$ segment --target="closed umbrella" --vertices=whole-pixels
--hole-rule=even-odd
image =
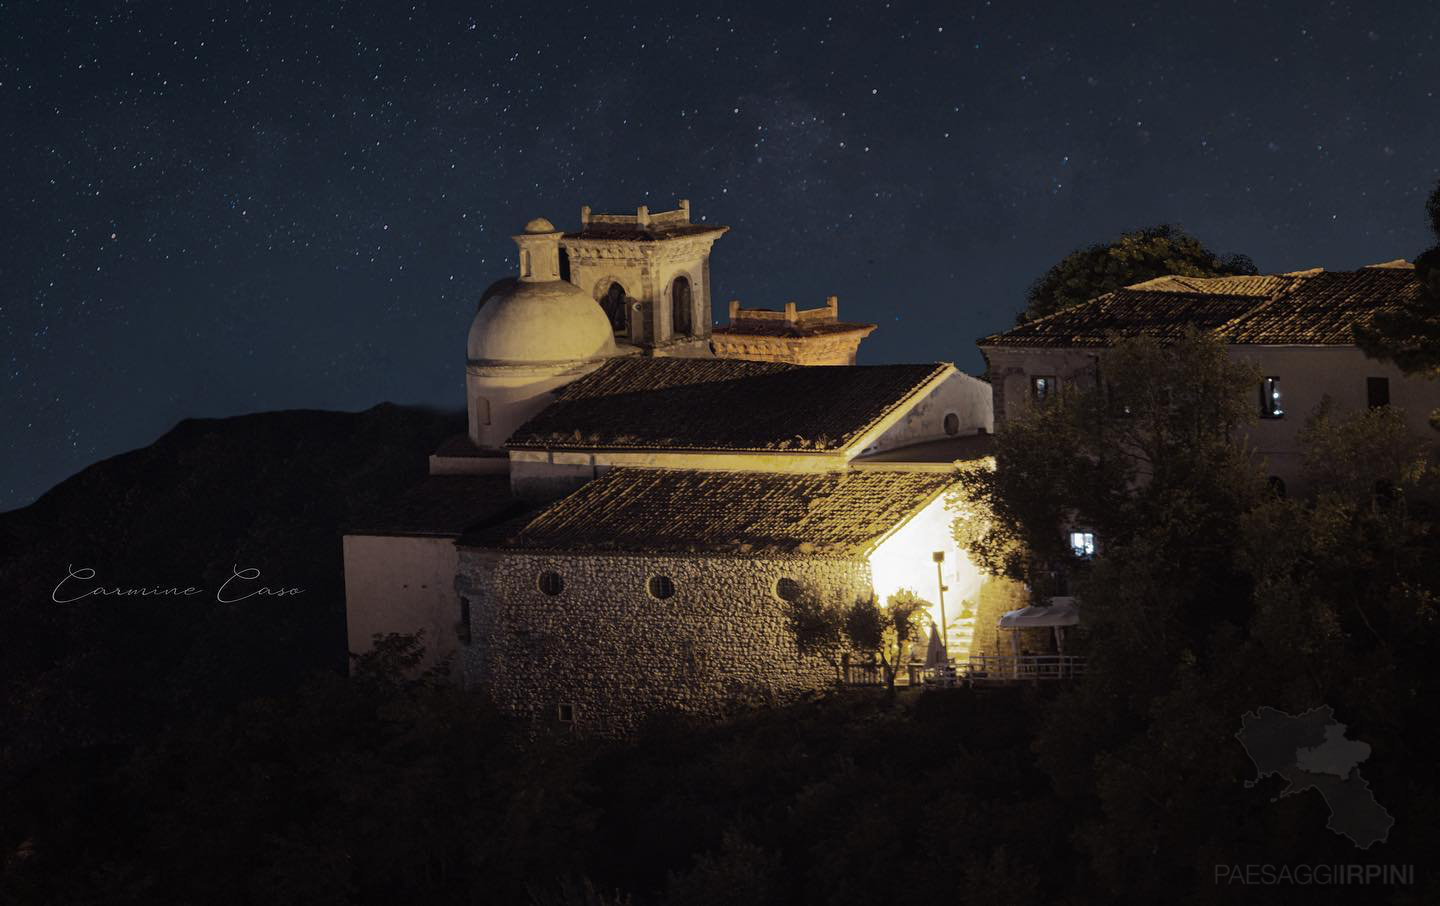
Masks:
[[[930,635],[924,664],[928,668],[945,666],[948,662],[945,648],[941,640],[938,628],[932,621],[930,625]]]

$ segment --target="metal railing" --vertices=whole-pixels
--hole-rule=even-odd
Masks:
[[[1070,655],[975,655],[964,661],[953,662],[947,666],[929,667],[916,663],[900,665],[896,678],[896,686],[934,686],[947,687],[973,684],[1060,680],[1068,680],[1084,677],[1086,658]],[[884,668],[878,663],[859,662],[843,664],[843,682],[849,686],[881,686],[885,685]]]
[[[1070,655],[978,655],[970,657],[961,668],[959,678],[969,682],[984,681],[1022,681],[1065,680],[1083,677],[1085,670],[1085,657]]]
[[[847,663],[842,664],[844,684],[851,686],[885,686],[884,668],[879,663],[861,662]],[[908,663],[898,667],[896,678],[896,686],[919,685],[925,680],[925,669],[922,664]]]

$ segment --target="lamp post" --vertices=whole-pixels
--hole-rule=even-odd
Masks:
[[[942,647],[944,648],[947,661],[948,661],[948,628],[945,614],[944,597],[945,586],[943,580],[943,564],[945,557],[945,551],[933,551],[932,558],[936,564],[942,636]]]

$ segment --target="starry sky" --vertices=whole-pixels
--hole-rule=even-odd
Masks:
[[[711,258],[717,317],[731,297],[751,307],[812,306],[837,293],[843,317],[881,325],[861,348],[862,363],[947,360],[977,374],[984,367],[973,340],[1011,323],[1030,282],[1071,249],[1144,225],[1175,221],[1221,253],[1248,253],[1263,271],[1350,267],[1412,255],[1429,244],[1422,201],[1440,174],[1440,5],[1424,3],[830,2],[625,3],[95,2],[0,2],[0,354],[0,509],[22,505],[90,462],[149,443],[183,418],[302,407],[360,410],[383,400],[462,407],[464,338],[481,291],[515,266],[511,234],[536,215],[574,229],[582,203],[607,212],[668,209],[687,196],[695,218],[731,226]]]

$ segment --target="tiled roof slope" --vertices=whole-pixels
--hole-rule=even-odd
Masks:
[[[1412,268],[1401,262],[1349,271],[1312,271],[1265,277],[1202,278],[1164,277],[1116,291],[979,340],[982,346],[1033,347],[1099,347],[1118,337],[1151,336],[1164,340],[1175,338],[1186,326],[1217,333],[1231,343],[1257,345],[1353,345],[1352,327],[1414,296],[1420,290]]]
[[[952,367],[945,364],[855,366],[809,366],[721,359],[637,358],[615,359],[558,392],[555,402],[513,433],[506,445],[512,448],[821,452],[841,450],[926,384]]]
[[[1295,278],[1287,275],[1243,275],[1207,278],[1201,278],[1176,275],[1168,275],[1126,287],[1129,291],[1138,289],[1175,292],[1194,292],[1223,295],[1263,296],[1268,297],[1283,289],[1288,288]]]
[[[1231,343],[1263,345],[1350,345],[1354,343],[1352,326],[1366,322],[1380,311],[1393,311],[1398,303],[1415,297],[1421,288],[1412,268],[1372,267],[1350,272],[1322,272],[1297,280],[1291,289],[1268,304],[1258,307],[1228,327],[1226,334]]]
[[[1122,289],[1030,321],[1004,332],[979,340],[981,345],[1040,347],[1099,347],[1107,345],[1115,337],[1152,336],[1161,339],[1174,339],[1188,327],[1204,330],[1216,330],[1265,301],[1264,297],[1191,292]]]
[[[861,556],[905,519],[955,483],[955,473],[868,470],[821,473],[789,473],[624,469],[613,469],[544,510],[499,546],[509,549],[649,553],[717,553],[744,556],[801,555],[843,557]]]

